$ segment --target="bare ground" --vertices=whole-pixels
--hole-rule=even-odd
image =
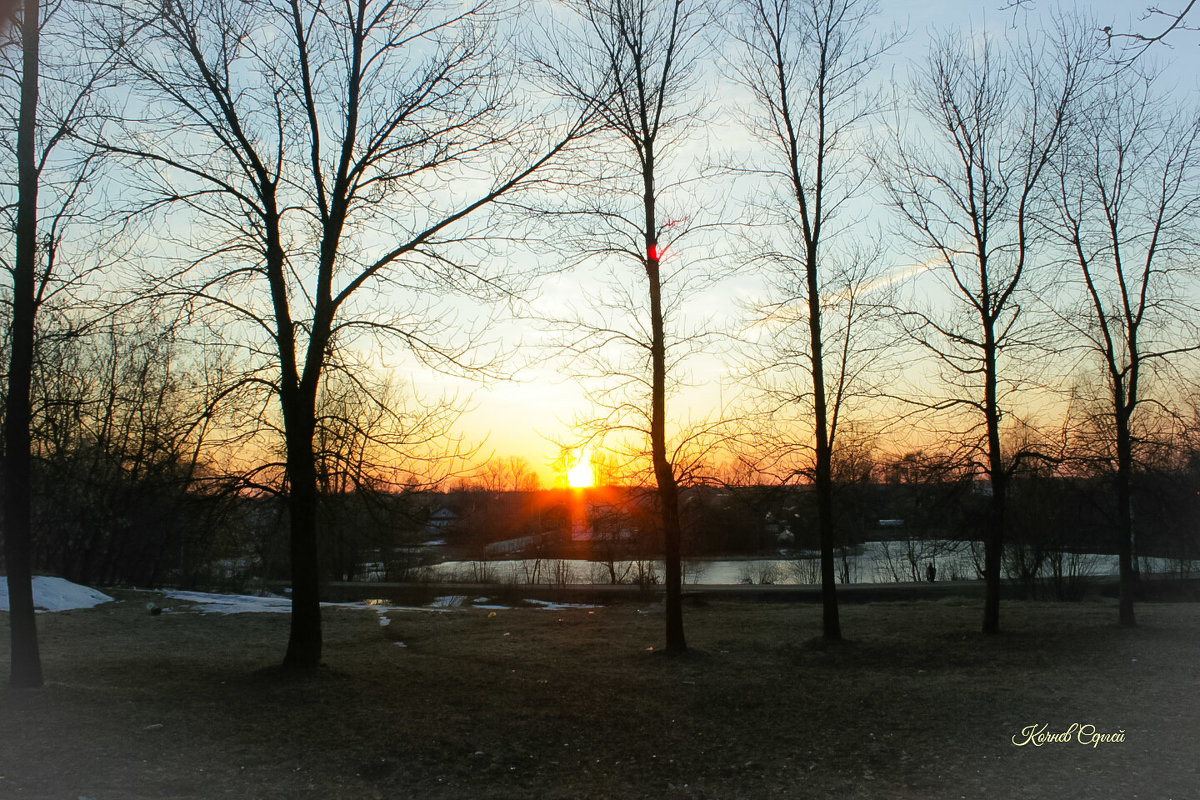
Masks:
[[[326,668],[314,678],[281,680],[270,668],[284,653],[287,615],[204,615],[181,608],[154,618],[144,610],[150,594],[124,593],[117,604],[38,617],[48,685],[39,691],[0,690],[0,798],[139,800],[143,798],[875,798],[1200,798],[1200,604],[1141,604],[1138,629],[1119,629],[1111,601],[1064,604],[1007,602],[1002,609],[1003,635],[986,637],[977,632],[981,610],[975,601],[952,598],[843,606],[844,644],[821,641],[819,606],[731,601],[692,605],[685,616],[691,654],[672,658],[650,649],[661,643],[661,609],[626,601],[599,609],[393,612],[386,628],[371,610],[332,609],[326,612]],[[1029,724],[1066,732],[1074,722],[1124,736],[1123,742],[1014,745]],[[7,664],[7,618],[0,613],[0,663]]]

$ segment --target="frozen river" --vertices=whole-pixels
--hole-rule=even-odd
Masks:
[[[984,552],[980,542],[933,541],[880,541],[864,543],[853,550],[839,553],[834,561],[839,583],[887,583],[925,580],[928,565],[935,567],[937,581],[979,579]],[[428,567],[433,581],[478,583],[575,584],[661,582],[663,571],[661,562],[652,560],[593,561],[582,559],[523,559],[448,561]],[[684,561],[684,583],[699,585],[769,584],[804,585],[820,583],[819,559],[815,553],[798,557],[765,559],[697,559]],[[1075,576],[1098,576],[1117,574],[1116,555],[1062,554],[1058,566],[1063,574]],[[1142,573],[1181,572],[1179,562],[1162,559],[1140,559]],[[1038,575],[1049,578],[1055,569],[1051,563],[1044,563]],[[1193,572],[1200,571],[1200,564],[1183,566]]]

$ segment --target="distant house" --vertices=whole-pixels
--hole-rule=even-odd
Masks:
[[[446,507],[442,507],[432,514],[426,524],[426,532],[428,536],[439,538],[443,537],[446,532],[457,520],[457,516],[455,512]]]
[[[591,491],[582,514],[573,515],[570,529],[572,542],[606,542],[627,541],[635,538],[644,519],[653,512],[654,493],[639,489],[618,489],[611,486]]]

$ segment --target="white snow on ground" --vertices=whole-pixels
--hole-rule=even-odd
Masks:
[[[217,594],[190,591],[168,590],[163,592],[164,598],[190,603],[198,606],[201,613],[233,614],[238,613],[290,613],[292,606],[292,598],[276,595],[261,596],[243,595]],[[390,624],[390,619],[384,614],[399,612],[443,612],[451,609],[447,607],[413,607],[385,605],[378,600],[348,603],[321,602],[321,607],[362,608],[374,610],[379,614],[381,627]]]
[[[106,602],[112,602],[113,598],[93,589],[57,577],[35,576],[33,580],[33,596],[35,609],[52,612],[90,608]],[[9,611],[9,599],[7,577],[0,575],[0,611]]]
[[[524,602],[531,604],[539,608],[547,610],[580,609],[593,609],[598,608],[601,606],[590,604],[564,603],[558,603],[550,601],[527,599]]]
[[[226,614],[260,612],[273,613],[290,613],[292,606],[291,598],[276,595],[262,596],[215,594],[189,591],[167,590],[162,593],[165,598],[191,603],[202,606],[205,612]]]
[[[446,607],[428,607],[406,606],[385,606],[387,612],[416,612],[431,613],[429,612],[439,613],[451,611],[453,609]],[[361,604],[341,604],[345,607],[356,607]]]
[[[225,595],[173,590],[163,592],[165,598],[191,603],[201,607],[200,612],[227,614],[264,612],[271,613],[285,613],[291,611],[291,598],[276,595],[263,597],[242,595]],[[372,610],[377,613],[380,626],[385,627],[392,623],[388,613],[401,612],[450,612],[450,607],[425,608],[387,605],[386,601],[370,600],[350,603],[321,603],[322,607],[337,607]],[[395,640],[394,645],[399,648],[406,648],[406,643]]]
[[[507,610],[511,610],[511,607],[506,605],[491,603],[488,597],[481,596],[475,598],[472,602],[472,608],[492,611]]]
[[[291,598],[278,595],[261,596],[205,593],[189,591],[169,590],[162,593],[164,598],[196,605],[201,612],[225,614],[246,613],[290,613],[292,605]],[[73,583],[61,578],[38,576],[33,579],[34,601],[36,608],[43,611],[58,611],[89,608],[114,600],[99,591]],[[361,603],[321,603],[326,607],[372,608],[378,612],[380,626],[388,626],[392,621],[386,614],[400,612],[443,612],[462,607],[467,598],[463,596],[445,596],[436,598],[427,608],[394,606],[376,601]],[[541,600],[525,600],[526,603],[545,610],[590,609],[600,607],[595,605],[550,602]],[[6,578],[0,575],[0,611],[8,611],[9,603]],[[509,606],[485,603],[490,598],[478,597],[473,607],[483,610],[511,610]]]

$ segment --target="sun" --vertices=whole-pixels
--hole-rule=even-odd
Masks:
[[[591,462],[591,452],[585,450],[580,456],[574,465],[567,472],[567,478],[568,486],[572,488],[587,488],[594,485],[595,477]]]

